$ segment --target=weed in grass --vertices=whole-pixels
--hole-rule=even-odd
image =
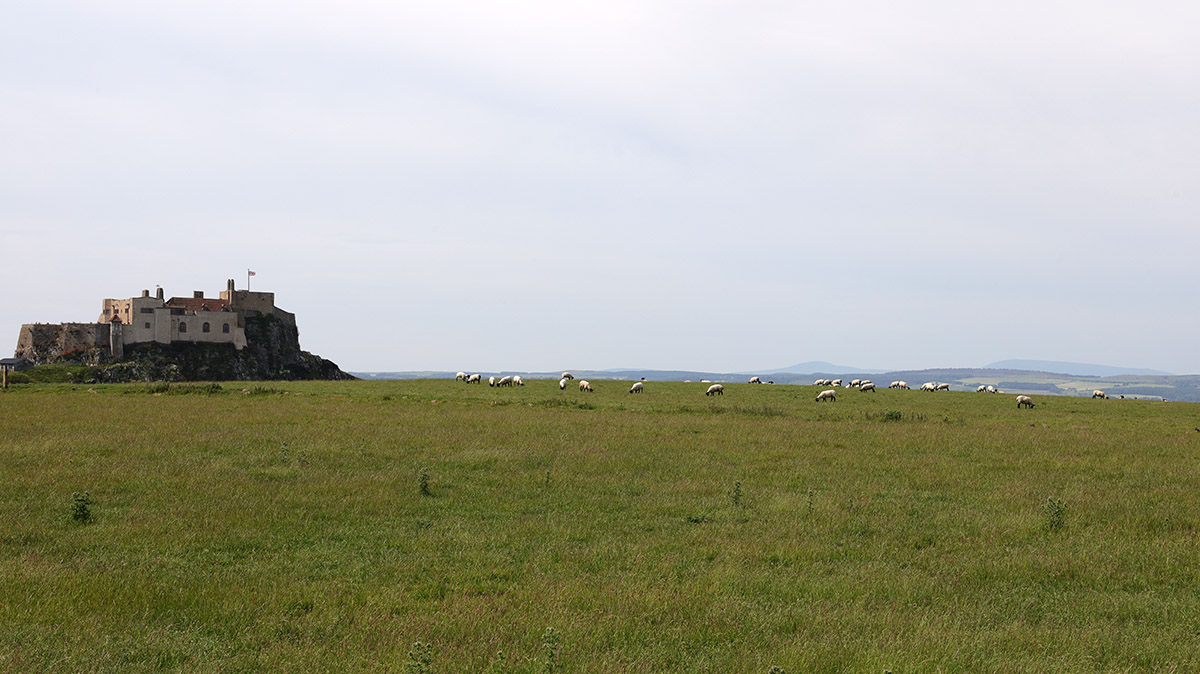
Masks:
[[[735,481],[734,485],[730,493],[730,498],[735,507],[742,507],[742,499],[743,495],[742,488],[740,481]]]
[[[786,674],[785,670],[777,665],[773,665],[769,670],[768,674]]]
[[[408,654],[409,662],[405,663],[403,670],[407,673],[416,674],[431,674],[433,657],[432,648],[432,644],[425,644],[419,641],[414,643]]]
[[[422,467],[419,472],[418,478],[419,486],[419,493],[423,496],[427,497],[432,495],[430,488],[430,475],[427,467]]]
[[[290,464],[291,460],[290,458],[290,454],[287,443],[283,442],[279,452],[279,463],[286,466]]]
[[[813,513],[814,509],[814,491],[810,487],[807,491],[806,510],[806,517],[811,517]]]
[[[558,666],[558,657],[560,648],[561,634],[552,627],[547,627],[542,636],[543,666],[543,671],[547,674],[551,674],[557,670]]]
[[[686,517],[686,522],[693,524],[701,524],[709,521],[707,514],[703,514],[696,515],[690,515]]]
[[[72,496],[71,517],[74,522],[86,524],[91,522],[93,518],[90,507],[92,503],[89,492],[84,492],[82,495],[76,491]]]
[[[489,671],[495,674],[508,674],[510,669],[503,650],[498,650],[494,661],[491,666]]]
[[[1054,497],[1049,497],[1042,507],[1043,514],[1045,518],[1045,527],[1049,530],[1058,530],[1062,529],[1065,523],[1065,504],[1061,499]]]
[[[545,473],[544,484],[544,488],[549,488],[551,483],[551,473],[548,469]]]
[[[902,413],[898,410],[888,410],[883,416],[882,420],[885,422],[894,421],[902,421]]]

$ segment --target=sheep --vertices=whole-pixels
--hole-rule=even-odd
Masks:
[[[465,381],[467,378],[467,374],[461,371],[459,371],[456,375],[456,380],[460,380]]]
[[[984,385],[979,385],[976,390],[977,394],[979,392],[986,392],[988,386]]]
[[[988,385],[985,390],[989,393],[994,394],[998,392],[996,388],[992,385]]]
[[[724,386],[720,384],[714,384],[707,388],[705,395],[708,396],[723,395]]]
[[[899,384],[898,388],[900,389],[907,390],[911,390],[910,386],[908,384],[906,381],[900,381]]]
[[[470,375],[466,378],[467,383],[481,383],[481,375],[476,373]]]
[[[1018,395],[1016,399],[1017,403],[1017,407],[1020,408],[1023,406],[1030,408],[1034,408],[1034,403],[1030,397],[1025,395]]]
[[[512,378],[510,385],[523,386],[523,382],[520,376],[514,375]]]
[[[870,382],[865,383],[859,386],[860,391],[867,391],[869,390],[873,392],[876,390],[875,385]]]
[[[501,387],[512,386],[513,380],[513,376],[504,376],[496,381],[496,386]]]
[[[823,391],[817,395],[815,401],[820,402],[826,400],[832,401],[836,402],[836,391],[831,389]]]
[[[925,391],[936,391],[936,384],[932,382],[927,382],[921,385],[920,390]]]
[[[574,376],[569,372],[563,372],[561,376],[562,379],[569,380],[573,380]]]
[[[824,380],[822,379],[818,379],[813,382],[813,386],[820,386],[824,385]]]
[[[869,385],[867,384],[873,385],[873,382],[869,379],[861,379],[859,385],[860,389],[862,386]]]
[[[835,379],[830,382],[830,385],[835,386],[841,386],[843,381],[840,377],[839,379]]]
[[[1092,398],[1096,398],[1107,399],[1108,397],[1106,393],[1100,390],[1094,390],[1092,394]]]
[[[950,391],[950,384],[946,383],[938,383],[936,386],[936,390],[941,391],[941,390]]]
[[[559,382],[559,386],[560,390],[565,390],[565,389],[568,379],[564,377],[564,378],[560,379]]]
[[[587,380],[579,380],[579,387],[580,391],[592,392],[593,390],[590,384]]]
[[[861,379],[852,379],[849,384],[848,387],[857,387],[861,385]]]
[[[761,384],[762,382],[759,376],[754,376],[749,379],[748,383],[753,384]]]
[[[496,384],[496,379],[494,376],[490,376],[488,382],[489,380],[489,386],[493,388]]]
[[[644,386],[643,382],[639,381],[634,383],[630,388],[629,393],[640,393],[644,392]]]

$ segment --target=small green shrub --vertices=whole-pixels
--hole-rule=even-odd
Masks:
[[[82,494],[75,492],[72,497],[72,503],[70,512],[72,520],[78,523],[86,524],[91,522],[93,518],[90,507],[92,503],[89,491]]]
[[[1054,497],[1049,497],[1042,507],[1043,514],[1045,519],[1044,523],[1046,529],[1054,531],[1062,529],[1065,524],[1065,504],[1061,499]]]
[[[543,673],[550,674],[558,670],[558,658],[560,647],[561,635],[558,631],[551,627],[547,627],[542,636],[543,666]]]
[[[743,495],[741,482],[736,480],[730,493],[731,500],[736,507],[741,507],[742,503],[742,497]]]
[[[896,421],[902,421],[902,413],[898,410],[888,410],[883,416],[883,422]]]
[[[433,656],[431,644],[425,644],[419,641],[414,643],[408,654],[409,660],[404,666],[404,672],[414,674],[431,674]]]

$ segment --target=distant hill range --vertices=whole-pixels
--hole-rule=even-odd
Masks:
[[[949,368],[882,372],[849,368],[819,361],[796,364],[778,371],[723,373],[699,371],[632,369],[590,370],[570,370],[577,379],[606,380],[690,381],[745,382],[752,376],[758,376],[765,382],[790,385],[812,385],[814,380],[822,378],[837,379],[872,378],[880,389],[886,387],[893,381],[904,380],[914,389],[928,381],[950,383],[952,390],[974,391],[979,385],[992,385],[1006,393],[1040,395],[1090,396],[1094,390],[1103,390],[1111,397],[1163,399],[1174,401],[1200,402],[1200,375],[1172,375],[1151,370],[1044,361],[1005,361],[986,368]],[[456,373],[441,371],[414,372],[351,372],[361,379],[399,379],[454,378]],[[518,374],[527,379],[558,379],[562,372],[479,372],[485,377]],[[1075,374],[1067,372],[1054,372],[1049,368],[1074,369],[1078,372],[1120,372],[1120,374]],[[1010,362],[1036,365],[1036,369],[993,367]]]
[[[1171,376],[1172,373],[1150,369],[1136,368],[1123,368],[1104,365],[1056,361],[1011,359],[992,363],[986,366],[987,369],[1004,369],[1033,371],[1083,376],[1106,377],[1124,375],[1146,375]]]

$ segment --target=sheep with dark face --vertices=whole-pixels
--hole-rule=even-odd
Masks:
[[[1092,398],[1096,398],[1107,399],[1107,394],[1100,390],[1094,390],[1092,394]]]
[[[561,376],[562,379],[570,380],[574,380],[574,376],[569,372],[563,372]]]
[[[992,385],[988,385],[986,388],[987,392],[990,393],[994,394],[998,392],[998,390]]]
[[[829,385],[834,386],[841,386],[843,381],[840,377],[839,379],[835,379],[830,382]]]
[[[1018,395],[1016,399],[1018,408],[1025,407],[1030,408],[1034,408],[1034,403],[1030,397],[1025,395]]]
[[[946,383],[938,383],[936,386],[936,390],[941,391],[943,390],[948,391],[950,390],[950,384]]]
[[[456,373],[456,380],[458,380],[465,381],[467,378],[467,374],[461,371]]]
[[[748,383],[753,384],[761,384],[762,382],[759,376],[754,376],[749,379]]]
[[[818,402],[824,401],[826,400],[836,402],[836,391],[831,389],[823,391],[817,395],[815,400]]]
[[[497,380],[495,385],[498,387],[511,387],[513,384],[513,376],[504,376]]]
[[[493,388],[496,384],[496,379],[494,376],[490,376],[489,379],[489,386]]]
[[[986,392],[988,386],[984,385],[979,385],[976,390],[977,394],[979,392]]]
[[[644,383],[640,381],[635,383],[630,387],[629,393],[644,393]]]
[[[859,391],[868,391],[875,392],[876,389],[874,384],[868,381],[864,384],[860,384]]]
[[[560,390],[564,390],[566,386],[568,380],[567,378],[563,378],[559,380],[559,386]]]
[[[524,384],[520,376],[514,375],[511,381],[511,385],[519,386],[523,386]]]
[[[712,384],[707,390],[705,394],[707,396],[723,395],[724,386],[720,384]]]
[[[466,378],[467,383],[481,383],[481,375],[476,373],[470,375]]]
[[[921,385],[920,390],[925,391],[936,391],[936,384],[932,382],[927,382]]]
[[[587,380],[579,380],[579,387],[580,391],[592,392],[593,390],[590,384]]]

